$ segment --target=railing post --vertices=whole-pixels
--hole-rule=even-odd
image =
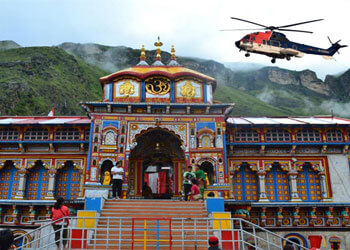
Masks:
[[[107,229],[106,227],[107,235],[107,249],[109,249],[109,241],[110,233],[109,235],[110,223],[110,217],[107,217]]]
[[[197,218],[194,218],[194,222],[195,234],[195,250],[197,250]]]
[[[239,218],[239,225],[241,233],[241,239],[242,245],[242,249],[244,249],[244,242],[245,244],[244,238],[243,227],[242,220],[243,219]]]
[[[181,231],[182,235],[182,250],[184,250],[184,244],[185,246],[184,241],[185,241],[184,234],[184,218],[181,218],[181,225],[182,233]]]

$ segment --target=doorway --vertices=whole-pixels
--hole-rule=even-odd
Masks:
[[[178,194],[180,189],[182,188],[178,181],[182,166],[185,166],[181,162],[185,163],[185,158],[184,153],[181,147],[182,142],[178,136],[172,132],[161,128],[152,128],[137,136],[136,138],[137,146],[131,151],[129,159],[130,165],[134,169],[130,171],[134,176],[128,180],[135,182],[128,185],[134,187],[134,190],[130,190],[130,192],[135,194],[135,196],[144,196],[145,183],[152,191],[151,196],[147,195],[147,197],[151,197],[154,199],[171,199],[173,196]]]

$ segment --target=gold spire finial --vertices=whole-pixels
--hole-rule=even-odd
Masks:
[[[174,61],[176,60],[175,51],[174,45],[172,45],[171,52],[171,60],[175,60]]]
[[[144,45],[142,45],[140,59],[140,61],[145,61],[146,57]]]
[[[156,59],[157,61],[161,61],[161,52],[160,48],[163,44],[164,43],[160,42],[160,38],[158,35],[158,41],[153,44],[156,46]]]

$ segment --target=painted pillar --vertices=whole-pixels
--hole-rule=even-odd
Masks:
[[[230,198],[233,200],[235,200],[235,198],[233,190],[233,181],[234,177],[232,173],[230,176]]]
[[[298,194],[297,185],[297,177],[298,173],[294,170],[293,170],[289,172],[288,171],[289,181],[290,188],[291,194],[291,201],[301,201],[301,200]]]
[[[328,199],[327,191],[326,178],[325,174],[324,172],[320,172],[319,174],[321,187],[321,197],[323,202],[324,200]]]
[[[83,184],[84,186],[84,174],[82,169],[79,169],[80,181],[79,197],[83,197],[84,195]]]
[[[19,175],[19,179],[18,188],[16,192],[16,194],[14,198],[15,199],[19,200],[23,200],[24,198],[26,186],[27,176],[28,170],[24,168],[20,168],[18,171]]]
[[[56,178],[57,170],[55,169],[49,169],[48,172],[48,177],[49,175],[48,182],[48,189],[45,198],[45,200],[54,200],[55,198],[55,188]]]
[[[258,175],[259,187],[259,202],[264,202],[269,201],[267,197],[265,186],[265,181],[266,173],[265,171],[259,170],[257,174]]]

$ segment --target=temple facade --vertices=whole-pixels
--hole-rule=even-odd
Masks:
[[[234,107],[233,103],[220,103],[213,100],[213,93],[216,87],[216,79],[184,67],[177,63],[173,46],[171,52],[171,60],[166,65],[162,62],[160,48],[163,44],[158,40],[156,44],[156,61],[151,65],[146,63],[145,48],[141,49],[140,61],[137,65],[100,78],[103,96],[101,101],[81,103],[81,107],[87,112],[87,117],[0,117],[0,223],[5,226],[15,225],[29,228],[37,226],[33,221],[50,217],[50,207],[56,197],[60,196],[70,201],[72,209],[83,209],[85,196],[95,195],[108,196],[110,191],[110,170],[117,161],[121,161],[125,171],[122,198],[127,199],[142,199],[142,186],[147,182],[156,199],[181,199],[183,194],[182,177],[187,166],[200,165],[207,175],[205,194],[225,198],[225,210],[231,211],[232,216],[242,217],[259,225],[270,229],[305,246],[309,235],[323,235],[327,240],[344,245],[346,240],[344,230],[350,229],[349,217],[350,197],[349,147],[350,141],[350,120],[328,116],[310,117],[234,117],[229,114]]]

